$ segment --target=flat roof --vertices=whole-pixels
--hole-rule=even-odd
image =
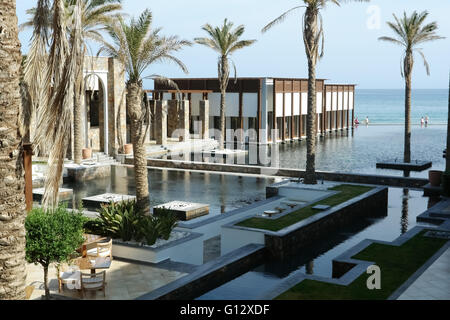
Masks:
[[[299,78],[279,77],[236,77],[236,79],[241,80],[260,80],[265,79],[284,80],[308,80],[308,78]],[[217,77],[207,78],[191,78],[185,77],[187,78],[172,78],[170,79],[174,81],[179,80],[201,80],[214,81],[219,79]],[[317,78],[316,80],[321,81],[325,81],[329,79],[327,79]],[[234,77],[230,76],[230,80],[234,79]]]

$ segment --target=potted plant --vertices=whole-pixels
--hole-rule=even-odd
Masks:
[[[82,158],[83,160],[92,158],[92,149],[90,148],[83,148],[82,151]]]
[[[429,173],[429,181],[431,185],[431,186],[438,187],[440,186],[441,182],[442,175],[442,171],[434,170],[430,170]]]
[[[125,144],[124,147],[124,154],[132,154],[133,152],[133,145],[131,144]]]
[[[91,159],[92,157],[92,141],[91,139],[89,140],[90,144],[89,142],[90,147],[83,148],[82,151],[82,158],[83,160],[87,159]]]

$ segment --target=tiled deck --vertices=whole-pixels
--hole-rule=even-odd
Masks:
[[[186,275],[182,270],[184,268],[166,268],[162,266],[151,266],[125,262],[117,260],[113,260],[111,268],[106,271],[106,279],[107,283],[106,290],[106,298],[102,291],[93,292],[91,291],[86,292],[85,299],[90,300],[125,300],[134,299],[144,294],[152,291],[173,281]],[[39,265],[27,264],[27,286],[31,285],[35,287],[29,300],[41,299],[44,294],[43,277],[43,268]],[[49,270],[49,285],[51,294],[58,294],[58,285],[56,269],[53,265]],[[70,298],[80,299],[82,295],[76,290],[70,290],[66,288],[60,294]]]
[[[450,248],[449,248],[418,278],[412,284],[397,300],[450,300]]]

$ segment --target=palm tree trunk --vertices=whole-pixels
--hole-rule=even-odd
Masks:
[[[84,61],[85,52],[82,52],[78,57],[78,66],[79,68],[75,87],[74,100],[74,114],[73,118],[74,124],[73,143],[74,147],[73,156],[75,164],[81,164],[82,160],[83,138],[83,129],[82,120],[83,118],[82,113],[83,111],[82,104],[84,92],[83,87],[84,89],[84,81],[83,77]]]
[[[25,266],[25,234],[24,221],[26,213],[24,190],[23,154],[22,138],[19,131],[19,113],[21,106],[21,98],[19,86],[21,61],[20,44],[18,37],[16,6],[16,0],[0,0],[0,59],[0,209],[0,300],[25,299],[25,281],[26,277]]]
[[[306,52],[308,60],[308,95],[307,118],[307,144],[306,172],[304,182],[306,184],[316,184],[317,182],[315,171],[315,157],[316,135],[316,77],[317,45],[317,41],[316,37],[317,31],[317,10],[307,8],[305,20],[306,21],[305,28],[305,36]]]
[[[144,121],[142,109],[142,99],[143,95],[142,90],[142,84],[129,82],[127,85],[128,94],[126,99],[127,107],[131,124],[131,137],[133,146],[135,179],[136,188],[137,208],[146,214],[150,214],[149,188],[148,185],[148,174],[146,156],[146,152],[144,142],[145,138]]]
[[[412,66],[412,53],[407,53],[405,60],[406,67],[405,78],[405,124],[404,147],[404,163],[411,163],[411,125],[410,121],[411,111],[411,88]]]
[[[219,67],[219,78],[221,94],[220,113],[220,129],[221,133],[219,141],[219,149],[222,150],[224,149],[226,135],[226,91],[228,84],[229,77],[228,58],[222,55],[221,60]]]
[[[222,150],[224,149],[225,139],[225,131],[226,125],[225,127],[226,122],[225,113],[225,105],[226,91],[222,89],[221,94],[220,113],[220,133],[221,131],[219,142],[219,149]]]

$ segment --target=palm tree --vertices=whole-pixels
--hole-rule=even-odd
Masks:
[[[411,95],[412,73],[414,62],[414,52],[418,52],[422,58],[428,75],[430,74],[429,65],[421,48],[416,47],[427,42],[443,39],[443,37],[438,36],[435,32],[438,28],[437,23],[435,22],[424,24],[428,14],[427,10],[420,14],[414,11],[411,16],[407,16],[405,11],[403,17],[399,19],[394,13],[395,22],[387,22],[388,26],[395,32],[395,38],[389,37],[380,37],[379,40],[383,41],[387,41],[404,47],[405,51],[402,58],[401,69],[401,74],[405,81],[405,125],[404,148],[404,163],[411,163],[411,126],[410,122],[411,108]]]
[[[20,76],[21,57],[16,14],[16,0],[0,0],[0,10],[2,17],[0,24],[0,41],[1,45],[0,56],[0,192],[0,245],[0,268],[1,272],[0,281],[0,300],[25,299],[25,236],[24,221],[26,214],[25,206],[23,164],[22,158],[23,156],[22,137],[19,130],[19,115],[21,107],[21,98],[19,86]]]
[[[124,64],[128,79],[126,86],[127,90],[126,102],[128,115],[131,123],[131,137],[134,153],[134,164],[137,206],[143,213],[150,213],[150,208],[146,152],[144,142],[149,126],[144,126],[145,120],[148,116],[149,112],[148,104],[144,103],[143,84],[143,79],[151,78],[161,80],[169,84],[174,85],[172,81],[160,75],[151,75],[143,78],[143,73],[152,65],[156,63],[170,61],[175,63],[187,74],[187,67],[177,58],[172,53],[179,51],[185,46],[191,45],[190,41],[180,40],[176,36],[166,37],[160,35],[161,28],[152,29],[152,14],[149,10],[145,10],[138,19],[133,18],[127,24],[121,16],[109,23],[106,29],[112,39],[112,43],[103,40],[99,55],[103,50],[113,57],[117,58]]]
[[[98,41],[101,38],[100,29],[113,18],[113,14],[122,9],[121,0],[64,0],[66,27],[69,37],[72,32],[72,27],[74,24],[74,19],[79,18],[74,16],[74,9],[78,3],[81,21],[81,30],[82,44],[78,49],[80,50],[77,68],[77,82],[75,87],[74,102],[73,128],[74,130],[73,137],[74,145],[73,156],[75,164],[80,164],[82,160],[81,156],[83,147],[82,116],[82,110],[81,106],[84,98],[84,76],[83,71],[85,63],[85,58],[88,51],[88,40]],[[53,16],[49,8],[49,0],[39,0],[36,8],[33,8],[27,11],[32,17],[31,19],[20,26],[21,30],[27,27],[34,27],[34,30],[30,52],[30,58],[27,62],[25,72],[26,83],[30,86],[33,110],[35,113],[39,105],[42,92],[46,85],[42,83],[44,76],[43,77],[46,51],[46,45],[48,42],[48,35],[52,28],[52,22]]]
[[[225,19],[223,26],[214,28],[208,23],[201,28],[208,33],[209,38],[196,38],[194,39],[196,43],[204,45],[211,48],[219,54],[218,65],[218,77],[221,94],[220,114],[221,120],[221,129],[220,127],[221,134],[219,142],[219,148],[224,150],[225,126],[225,109],[226,111],[225,101],[226,91],[228,86],[230,73],[229,66],[229,58],[235,51],[251,45],[257,40],[239,40],[245,31],[245,27],[242,24],[233,30],[233,23]],[[234,65],[235,72],[236,74],[236,68]]]
[[[306,171],[304,182],[306,184],[316,184],[317,180],[315,170],[316,122],[316,66],[318,59],[323,57],[324,41],[323,24],[320,12],[330,2],[339,6],[347,0],[302,0],[303,4],[290,9],[264,27],[262,30],[263,34],[277,24],[283,22],[288,15],[302,8],[306,8],[303,18],[303,38],[308,64],[308,96],[307,119],[307,148]],[[353,0],[360,2],[367,2],[371,0]],[[321,44],[321,49],[319,55],[319,48]]]
[[[45,192],[43,198],[44,207],[57,207],[59,185],[62,175],[63,166],[69,138],[74,106],[74,97],[79,67],[78,63],[80,58],[82,44],[81,25],[81,1],[74,6],[73,20],[71,24],[70,38],[67,32],[67,23],[64,0],[54,0],[52,10],[53,14],[52,19],[52,39],[45,72],[45,77],[43,83],[47,85],[43,92],[37,120],[36,139],[36,144],[44,146],[49,152],[49,168],[45,183]]]

